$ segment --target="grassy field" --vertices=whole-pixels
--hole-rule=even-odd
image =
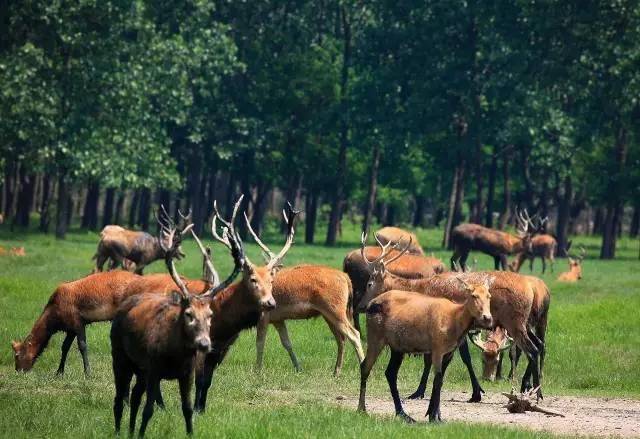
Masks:
[[[30,374],[15,373],[10,340],[25,337],[58,283],[83,276],[91,270],[97,234],[74,232],[64,241],[37,234],[12,234],[3,227],[0,231],[0,245],[6,248],[18,245],[26,247],[27,257],[0,256],[0,340],[4,346],[0,351],[0,437],[104,437],[113,435],[112,400],[114,396],[108,337],[109,324],[96,324],[88,328],[89,355],[93,371],[91,379],[84,379],[79,352],[72,348],[64,378],[54,378],[60,354],[61,334],[56,335]],[[304,368],[302,374],[294,372],[274,330],[269,331],[263,372],[255,373],[255,331],[247,331],[241,336],[215,377],[207,412],[195,419],[195,436],[270,437],[386,437],[390,435],[451,437],[463,434],[478,437],[541,437],[538,433],[450,422],[440,426],[408,426],[391,418],[370,416],[335,407],[331,402],[341,395],[356,396],[360,385],[357,361],[349,344],[341,377],[333,378],[331,374],[336,354],[335,340],[322,319],[289,323],[292,342]],[[564,259],[557,262],[556,275],[544,275],[552,291],[552,297],[545,376],[545,394],[626,396],[640,399],[640,317],[640,283],[637,241],[622,240],[619,244],[619,260],[605,262],[597,260],[599,239],[576,237],[573,242],[586,244],[590,258],[584,262],[584,278],[578,285],[561,285],[554,280],[558,272],[566,267]],[[356,228],[345,232],[341,245],[333,249],[296,244],[287,257],[287,266],[302,262],[326,264],[340,269],[346,251],[359,245]],[[149,437],[185,435],[176,383],[166,381],[163,385],[167,411],[156,411],[148,430]],[[407,359],[400,373],[399,386],[402,394],[413,392],[420,374],[421,359]],[[457,356],[447,373],[444,389],[469,390],[468,378]],[[387,358],[383,356],[376,365],[369,381],[369,394],[389,398],[384,372]],[[184,246],[189,257],[178,266],[183,275],[199,277],[200,263],[191,241]],[[230,258],[218,247],[214,247],[215,262],[223,277],[231,266]],[[441,232],[423,230],[418,232],[422,243],[430,250],[439,242]],[[486,391],[509,390],[506,381],[494,384],[482,383]],[[492,268],[492,260],[477,254],[479,268]],[[247,245],[250,256],[259,260],[257,246]],[[162,271],[163,265],[156,262],[147,272]],[[272,234],[270,242],[276,247],[281,242]],[[448,258],[448,252],[434,251],[439,257]],[[474,359],[480,371],[479,355],[473,352]]]

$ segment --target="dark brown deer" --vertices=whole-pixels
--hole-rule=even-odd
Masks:
[[[525,211],[524,215],[518,211],[517,216],[519,223],[518,236],[485,227],[477,224],[467,223],[456,226],[451,233],[452,246],[454,251],[451,260],[451,268],[456,261],[462,268],[466,270],[466,261],[470,251],[479,251],[494,257],[495,270],[508,270],[507,256],[516,253],[531,252],[531,239],[536,232],[531,219]]]
[[[391,242],[394,244],[400,242],[411,242],[409,247],[408,254],[423,256],[425,256],[424,251],[419,242],[417,236],[413,233],[403,229],[396,227],[387,226],[380,229],[376,234],[377,238],[384,244]]]
[[[179,232],[166,213],[159,220],[161,224],[161,236],[159,241],[165,256],[165,262],[177,289],[177,294],[141,294],[133,296],[124,301],[114,319],[111,330],[112,358],[116,393],[113,406],[116,432],[120,430],[124,402],[128,394],[132,376],[136,374],[136,383],[131,392],[129,433],[134,433],[137,414],[143,393],[147,393],[139,434],[143,436],[154,409],[154,405],[160,394],[160,381],[164,379],[178,380],[187,434],[192,434],[192,404],[190,394],[193,380],[196,352],[207,352],[211,349],[210,330],[212,311],[210,306],[212,297],[228,286],[239,273],[244,263],[242,246],[239,236],[229,230],[223,233],[229,245],[235,264],[234,270],[225,281],[200,295],[192,295],[177,272],[173,261],[179,253],[181,237],[192,225],[187,226]]]
[[[107,225],[103,229],[100,235],[101,236],[96,253],[93,258],[97,261],[94,272],[101,272],[105,263],[110,260],[109,271],[124,265],[131,266],[135,266],[135,274],[142,274],[145,267],[155,261],[165,258],[165,252],[157,237],[145,232],[128,230],[116,225]],[[181,249],[178,249],[176,256],[180,260],[184,255]],[[187,214],[187,217],[181,215],[184,223],[189,220]]]
[[[287,211],[282,210],[287,227],[287,236],[284,246],[278,254],[274,254],[255,234],[245,214],[245,219],[249,231],[256,241],[268,256],[269,260],[264,266],[256,266],[245,256],[242,272],[242,279],[237,283],[227,288],[215,297],[211,304],[213,315],[211,330],[212,350],[205,356],[199,356],[196,369],[196,386],[195,409],[203,412],[205,408],[208,390],[211,384],[214,371],[222,361],[242,330],[256,326],[263,312],[272,310],[277,306],[272,291],[274,278],[280,267],[283,259],[293,243],[295,217],[298,213],[287,203]],[[234,222],[242,196],[235,205],[230,221],[223,220],[214,202],[214,218],[212,224],[212,233],[214,238],[228,247],[230,243],[224,237],[220,237],[217,231],[216,222],[220,221],[230,234],[235,234]]]

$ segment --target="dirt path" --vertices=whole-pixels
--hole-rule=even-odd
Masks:
[[[441,410],[443,420],[490,423],[508,427],[514,427],[546,431],[558,434],[579,435],[605,437],[609,436],[632,437],[640,437],[640,400],[627,399],[574,397],[557,397],[547,396],[540,406],[564,414],[565,418],[548,416],[540,413],[512,414],[505,409],[506,398],[498,393],[483,395],[483,403],[473,404],[465,402],[470,394],[459,392],[443,392]],[[390,415],[394,414],[393,405],[390,395],[388,398],[367,398],[367,408],[370,413]],[[424,416],[429,400],[404,400],[406,412],[420,422],[426,421]],[[357,409],[357,397],[340,397],[336,401],[339,405]]]

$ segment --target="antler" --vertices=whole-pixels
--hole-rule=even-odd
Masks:
[[[233,236],[229,234],[233,232],[226,227],[223,232],[223,239],[230,244],[231,253],[234,260],[234,269],[227,279],[217,285],[212,285],[210,289],[200,297],[214,297],[219,292],[228,287],[232,283],[239,273],[245,263],[245,259],[242,242],[240,237],[236,232]]]
[[[473,344],[475,345],[483,351],[485,350],[485,340],[483,340],[482,334],[481,330],[477,332],[469,335],[469,337]]]
[[[580,254],[577,258],[579,262],[582,262],[586,256],[586,247],[585,249],[584,245],[579,245],[580,253]]]
[[[203,255],[203,276],[205,273],[209,273],[211,277],[206,276],[206,281],[210,281],[212,285],[217,285],[220,281],[219,275],[215,269],[211,259],[211,250],[208,246],[205,250],[205,248],[193,229],[191,231],[194,238],[199,248]]]
[[[411,246],[412,242],[412,237],[410,236],[409,240],[406,246],[400,251],[393,258],[389,260],[385,260],[383,257],[382,261],[383,265],[388,265],[390,264],[399,258],[407,252]],[[392,249],[396,249],[400,244],[402,240],[401,238]]]
[[[380,263],[384,263],[383,258],[394,248],[399,244],[397,243],[392,247],[393,241],[388,241],[387,244],[382,244],[379,238],[377,233],[374,235],[376,240],[382,251],[378,257],[372,260],[370,260],[366,257],[364,249],[365,249],[368,233],[363,231],[361,235],[361,254],[365,262],[369,267],[375,264]]]
[[[285,209],[282,210],[282,214],[287,225],[287,237],[284,245],[281,251],[276,255],[262,242],[252,228],[245,211],[244,215],[248,231],[261,249],[265,252],[269,259],[266,267],[270,270],[281,262],[293,243],[295,233],[294,226],[295,217],[301,212],[294,209],[291,204],[287,201]],[[286,214],[288,210],[289,215]]]
[[[156,211],[156,217],[161,228],[159,238],[159,243],[165,254],[165,262],[168,270],[172,278],[178,287],[181,295],[185,299],[189,297],[189,291],[178,273],[174,264],[173,260],[179,253],[179,248],[182,240],[182,236],[192,230],[193,224],[190,223],[180,230],[180,233],[176,233],[177,229],[175,225],[162,205],[160,216]]]
[[[232,249],[232,245],[229,239],[230,236],[235,238],[236,234],[234,225],[236,216],[240,205],[245,195],[241,195],[238,199],[234,206],[231,219],[229,222],[225,221],[220,214],[217,207],[217,201],[214,200],[214,215],[212,220],[211,231],[214,238],[226,246],[227,248]],[[223,232],[222,237],[217,233],[217,219],[223,224]],[[228,233],[224,232],[228,230]]]

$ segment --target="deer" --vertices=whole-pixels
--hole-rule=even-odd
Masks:
[[[333,376],[339,376],[343,365],[345,339],[349,340],[354,347],[359,363],[365,358],[360,339],[360,335],[351,322],[353,315],[353,290],[349,277],[341,271],[321,265],[299,265],[289,268],[284,268],[274,277],[272,293],[277,304],[274,309],[263,313],[257,325],[257,353],[256,368],[260,370],[262,366],[267,329],[269,324],[275,326],[283,346],[288,353],[296,371],[301,371],[301,367],[292,347],[285,321],[304,319],[322,316],[336,339],[338,350]],[[258,237],[253,237],[263,247]]]
[[[510,349],[513,343],[513,339],[508,336],[507,332],[504,328],[497,326],[484,337],[480,331],[477,332],[470,336],[472,343],[480,349],[482,353],[482,359],[483,369],[482,376],[484,380],[493,381],[502,378],[501,372],[502,352]]]
[[[385,373],[393,400],[397,416],[410,423],[416,422],[404,411],[397,387],[397,376],[405,354],[424,354],[425,361],[434,367],[436,372],[427,412],[430,422],[441,422],[440,405],[441,390],[445,373],[455,351],[471,327],[478,325],[485,328],[492,328],[493,320],[490,308],[491,296],[489,290],[492,280],[489,276],[479,281],[468,281],[456,276],[458,294],[462,300],[455,302],[449,299],[429,297],[415,292],[391,290],[382,294],[370,301],[366,307],[368,340],[366,357],[361,364],[360,392],[358,410],[366,412],[366,385],[369,374],[378,357],[385,346],[389,346],[391,350],[389,362]]]
[[[401,241],[408,242],[412,242],[407,253],[412,255],[425,256],[424,251],[419,242],[417,236],[413,233],[397,227],[388,226],[382,228],[377,232],[377,236],[383,244],[389,243],[390,242],[394,244]]]
[[[586,250],[584,246],[580,246],[580,255],[576,257],[568,256],[569,272],[564,272],[559,275],[557,280],[561,282],[565,282],[574,283],[582,279],[582,262],[586,256]]]
[[[515,258],[509,265],[509,269],[512,271],[519,272],[521,267],[528,258],[530,271],[533,271],[533,264],[536,257],[540,258],[542,262],[542,273],[544,274],[546,270],[546,261],[549,260],[552,274],[554,270],[554,264],[557,247],[557,240],[552,235],[546,234],[532,236],[530,252],[524,251],[516,254]],[[540,230],[544,228],[544,224],[548,221],[548,218],[543,218],[538,224],[537,229]],[[571,244],[569,241],[567,251]]]
[[[451,239],[453,250],[451,261],[452,270],[455,262],[459,263],[462,268],[466,269],[466,261],[471,250],[478,251],[491,255],[494,259],[495,270],[507,270],[507,256],[516,253],[531,252],[531,239],[539,230],[535,229],[531,219],[525,209],[524,214],[517,211],[518,225],[518,236],[485,227],[477,224],[469,223],[460,224],[452,230]]]
[[[388,270],[397,275],[413,278],[423,278],[446,271],[446,267],[441,260],[433,256],[419,256],[406,253],[405,253],[387,264]],[[353,286],[354,294],[354,326],[360,332],[359,318],[357,307],[366,290],[366,285],[369,279],[370,273],[369,269],[370,265],[365,262],[360,249],[355,249],[348,253],[343,260],[343,271],[348,274]],[[365,246],[364,254],[369,258],[374,259],[379,258],[385,249],[389,248],[389,256],[392,258],[399,253],[396,246],[400,242],[384,242],[381,238],[377,246]],[[412,242],[411,236],[408,242]]]
[[[224,230],[223,235],[229,244],[234,263],[234,269],[226,280],[199,295],[192,295],[177,271],[174,262],[179,254],[182,235],[192,228],[192,223],[179,231],[167,214],[159,218],[161,229],[159,243],[162,247],[166,266],[171,277],[177,287],[173,294],[137,294],[126,299],[119,308],[112,325],[110,334],[113,372],[116,391],[113,406],[116,433],[119,433],[125,400],[129,394],[130,383],[135,374],[136,382],[131,391],[129,433],[133,434],[142,397],[146,392],[146,399],[138,436],[143,437],[154,410],[154,405],[160,394],[160,380],[178,380],[183,414],[187,432],[190,436],[193,432],[192,417],[193,411],[190,393],[193,381],[196,352],[209,352],[211,346],[210,331],[212,314],[211,301],[221,291],[230,285],[241,270],[244,263],[243,247],[239,236],[232,231]]]
[[[157,237],[145,232],[129,230],[117,225],[106,225],[100,233],[100,239],[96,253],[93,257],[97,262],[93,272],[101,272],[107,260],[111,260],[108,270],[112,270],[120,266],[135,267],[135,274],[142,274],[145,267],[155,261],[163,259],[166,256],[162,246]],[[175,256],[180,259],[185,256],[180,248]],[[180,213],[183,221],[188,221],[190,214],[185,216]]]
[[[529,322],[532,317],[532,310],[534,298],[534,292],[530,282],[523,276],[516,273],[499,271],[493,272],[473,272],[461,273],[449,272],[435,275],[425,279],[408,279],[393,274],[386,270],[385,254],[380,260],[367,262],[372,263],[371,276],[367,285],[367,292],[358,305],[362,311],[371,300],[388,290],[401,290],[418,292],[431,297],[443,297],[459,302],[465,301],[452,279],[457,276],[468,282],[475,282],[489,275],[495,277],[490,289],[492,297],[491,307],[495,325],[503,327],[527,355],[532,370],[534,385],[539,386],[538,355],[544,344],[530,328]],[[480,402],[483,391],[473,369],[467,341],[463,340],[459,347],[460,355],[467,368],[472,386],[472,396],[469,402]],[[409,398],[415,399],[424,397],[430,366],[429,359],[425,357],[425,366],[419,387]],[[362,243],[366,241],[366,234],[362,235]],[[538,388],[538,395],[542,398],[542,391]],[[522,385],[528,384],[523,381]]]
[[[240,281],[221,291],[211,302],[213,317],[210,334],[212,348],[208,353],[199,355],[196,365],[196,381],[195,410],[202,413],[205,409],[208,390],[211,385],[213,373],[223,360],[242,330],[256,327],[263,313],[274,310],[277,304],[273,294],[273,283],[283,259],[293,244],[295,216],[299,213],[287,203],[283,216],[286,224],[287,234],[284,245],[278,254],[272,252],[263,244],[268,259],[265,265],[258,266],[251,262],[247,256],[244,257]],[[238,209],[243,197],[241,196],[234,206],[229,222],[223,219],[218,210],[215,201],[213,208],[214,213],[211,228],[214,239],[227,247],[232,244],[217,232],[217,220],[233,235],[236,234],[234,225]],[[246,224],[252,236],[256,236],[248,219],[245,214]]]

